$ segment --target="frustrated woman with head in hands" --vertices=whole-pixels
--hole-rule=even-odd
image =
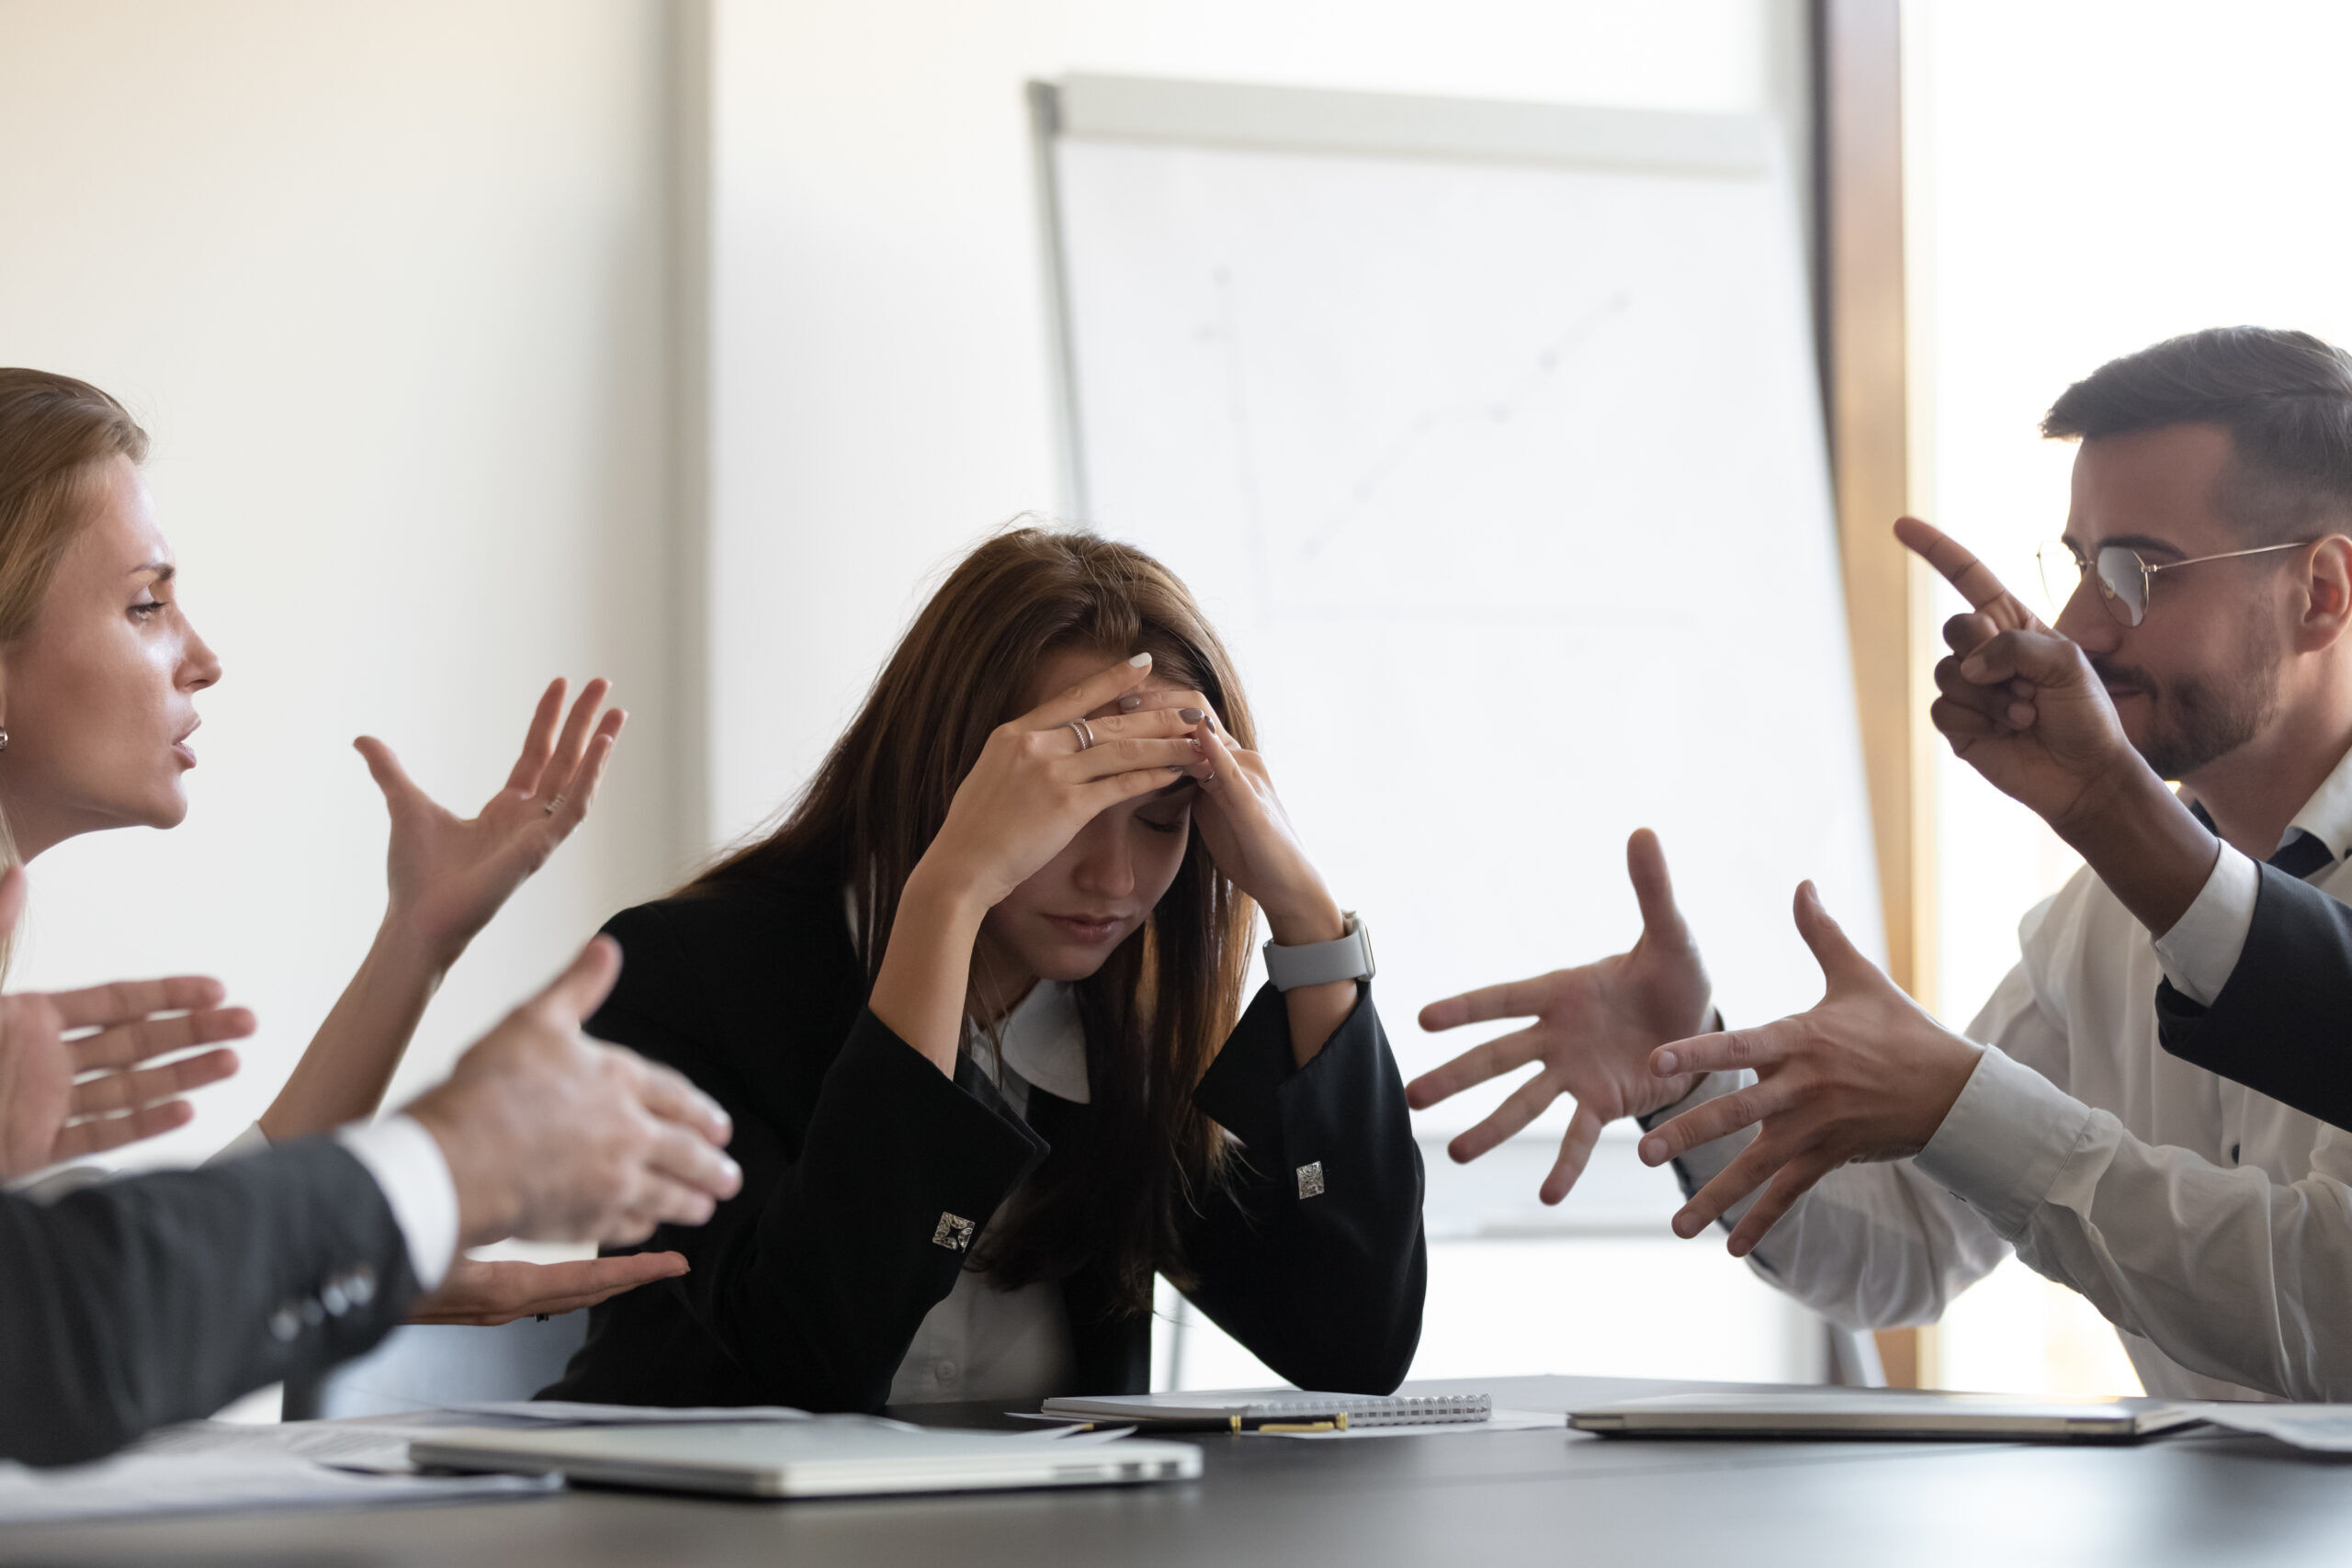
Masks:
[[[23,865],[72,837],[122,827],[175,828],[186,817],[198,694],[220,679],[221,665],[180,604],[178,570],[140,470],[148,437],[119,401],[86,382],[45,371],[0,367],[0,862]],[[626,716],[604,705],[607,682],[592,681],[565,716],[560,680],[541,696],[508,783],[473,818],[458,818],[408,780],[390,748],[370,737],[356,742],[390,808],[389,900],[371,950],[269,1108],[227,1155],[372,1117],[438,982],[484,925],[582,820]],[[150,1067],[139,1065],[186,1048],[252,1033],[251,1013],[223,1007],[217,981],[183,977],[60,996],[63,1024],[99,1030],[75,1047],[79,1084],[18,1083],[0,1073],[0,1177],[166,1131],[188,1119],[181,1093],[235,1070],[226,1049]],[[433,1321],[496,1321],[526,1312],[565,1310],[684,1266],[673,1257],[541,1267],[459,1261],[418,1315]],[[23,896],[0,881],[0,902]]]
[[[602,1305],[557,1398],[677,1404],[775,1403],[818,1409],[1145,1390],[1155,1275],[1163,1275],[1278,1373],[1309,1388],[1387,1392],[1404,1377],[1418,1339],[1425,1279],[1420,1172],[1397,1072],[1369,994],[1369,942],[1308,861],[1273,791],[1229,657],[1182,582],[1141,551],[1090,535],[1023,528],[989,539],[956,569],[896,648],[863,706],[781,827],[664,901],[624,912],[606,926],[627,953],[621,981],[589,1029],[680,1068],[729,1109],[745,1186],[701,1231],[656,1235],[692,1259],[692,1273]],[[1267,915],[1271,985],[1242,1009],[1255,911]]]

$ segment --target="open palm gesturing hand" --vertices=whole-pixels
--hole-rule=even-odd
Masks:
[[[542,695],[530,723],[522,750],[503,787],[473,818],[460,818],[430,797],[408,777],[389,745],[370,736],[354,741],[386,798],[390,822],[389,854],[390,919],[415,936],[441,964],[451,964],[520,885],[537,870],[584,818],[627,716],[619,707],[601,710],[610,684],[601,678],[588,682],[557,733],[568,682],[557,678]]]

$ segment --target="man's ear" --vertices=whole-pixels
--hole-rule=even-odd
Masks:
[[[2339,534],[2323,538],[2312,550],[2304,581],[2305,602],[2295,638],[2301,650],[2317,651],[2332,647],[2352,631],[2352,539]]]

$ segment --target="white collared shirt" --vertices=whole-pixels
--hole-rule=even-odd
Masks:
[[[1071,1386],[1076,1357],[1062,1286],[1058,1281],[1038,1281],[1010,1291],[999,1289],[981,1273],[967,1269],[959,1273],[951,1292],[926,1314],[891,1382],[889,1403],[910,1404],[981,1400],[1031,1403]],[[1040,979],[990,1036],[975,1032],[966,1048],[1015,1112],[1026,1118],[1033,1088],[1075,1103],[1089,1103],[1084,1034],[1069,986]]]
[[[2035,1270],[2081,1292],[2115,1325],[2149,1393],[2162,1396],[2347,1401],[2352,1389],[2352,1135],[2160,1050],[2154,1015],[2158,959],[2143,928],[2086,868],[2020,923],[2021,957],[1967,1032],[1987,1047],[1944,1122],[1916,1159],[1837,1169],[1795,1205],[1750,1256],[1758,1272],[1845,1326],[1928,1323],[2012,1247]],[[2335,846],[2352,831],[2352,758],[2346,759],[2296,820]],[[1680,1161],[1686,1184],[1704,1183],[1725,1166],[1753,1133],[1708,1144]],[[2352,896],[2352,863],[2339,861],[2312,880],[2338,897]],[[1736,1089],[1745,1076],[1716,1074],[1687,1103]]]
[[[2222,989],[2241,955],[2253,920],[2260,877],[2254,861],[2225,842],[2198,897],[2169,931],[2154,941],[2154,953],[2165,976],[2186,997],[2201,1005],[2211,1005]],[[2352,772],[2347,769],[2348,752],[2290,825],[2273,852],[2306,833],[2317,839],[2341,863],[2352,849]],[[2324,871],[2313,883],[2325,888],[2331,880]]]

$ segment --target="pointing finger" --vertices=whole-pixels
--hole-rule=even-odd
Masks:
[[[1998,607],[2023,616],[2028,623],[2039,624],[1989,569],[1964,547],[1920,519],[1905,516],[1894,524],[1895,536],[1905,547],[1927,560],[1978,611]]]

